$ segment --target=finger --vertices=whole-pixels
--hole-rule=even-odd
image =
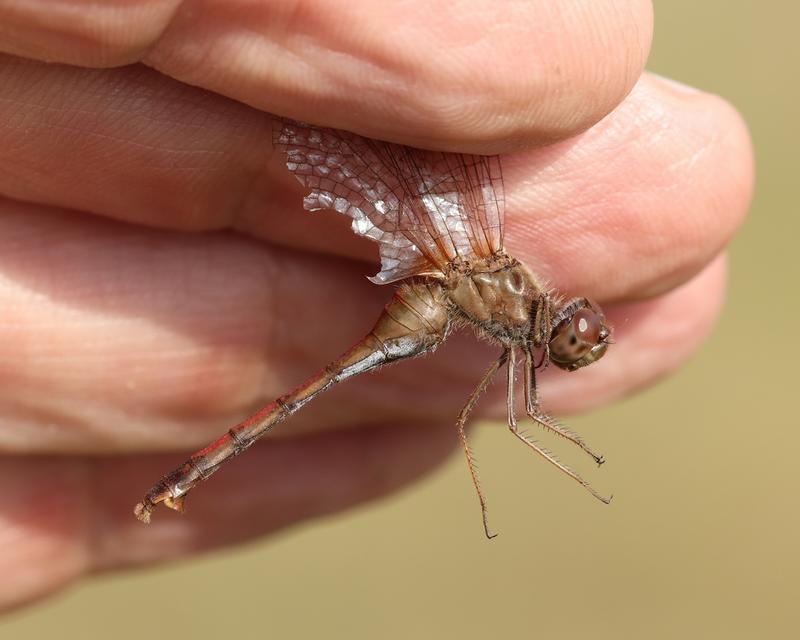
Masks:
[[[563,290],[577,294],[587,290],[602,300],[634,300],[661,294],[692,278],[725,248],[747,213],[753,186],[753,153],[748,131],[740,115],[724,100],[654,76],[645,77],[619,109],[601,123],[577,138],[535,152],[510,157],[503,166],[510,196],[506,235],[508,252],[535,267],[537,273]]]
[[[302,209],[302,191],[277,157],[268,163],[270,127],[265,115],[136,69],[118,72],[112,101],[108,102],[109,78],[66,76],[61,84],[51,68],[23,66],[13,73],[5,65],[5,82],[0,81],[0,193],[20,199],[82,210],[129,221],[190,230],[233,227],[278,244],[375,260],[376,246],[354,237],[345,218],[329,211],[312,217]],[[752,188],[752,158],[748,134],[738,114],[721,99],[699,92],[679,91],[663,80],[646,76],[620,108],[584,135],[547,148],[505,158],[508,250],[562,289],[581,293],[588,284],[598,297],[616,299],[663,291],[689,278],[720,251],[744,217]],[[14,100],[2,100],[2,91],[13,91]],[[46,98],[40,95],[42,86],[53,89]]]
[[[255,447],[190,497],[186,514],[159,513],[148,527],[136,521],[131,508],[152,480],[179,460],[180,456],[164,456],[93,459],[51,458],[0,458],[0,482],[6,489],[0,493],[0,538],[4,543],[0,552],[0,610],[18,606],[53,592],[89,572],[162,561],[264,535],[311,517],[319,517],[386,494],[414,480],[440,463],[456,442],[452,429],[429,425],[356,429],[343,433],[309,436]]]
[[[488,152],[553,140],[582,130],[608,113],[632,87],[646,62],[652,31],[652,7],[646,0],[631,0],[506,3],[484,0],[376,5],[365,0],[354,2],[254,3],[243,0],[222,3],[211,0],[179,3],[162,0],[112,2],[88,7],[82,2],[26,2],[7,0],[0,5],[0,50],[21,56],[88,66],[110,66],[142,61],[183,82],[205,88],[265,110],[417,146]]]
[[[228,234],[189,235],[156,231],[71,214],[36,211],[32,206],[6,204],[0,211],[0,307],[5,311],[0,336],[0,447],[10,451],[119,451],[185,447],[203,444],[232,424],[316,372],[369,331],[392,291],[366,282],[362,265],[269,247]],[[336,388],[305,408],[275,435],[293,435],[309,429],[338,428],[364,422],[450,420],[498,350],[464,334],[451,337],[435,355],[390,367],[376,375],[359,377]],[[696,339],[673,344],[653,339],[676,327],[657,328],[665,316],[663,304],[680,311],[680,327],[701,339],[719,304],[722,286],[720,280],[700,280],[661,299],[647,301],[635,312],[640,321],[622,327],[626,353],[650,353],[644,367],[610,379],[606,386],[590,385],[586,374],[575,374],[575,384],[587,384],[586,392],[547,405],[560,411],[610,399],[675,365],[696,347]],[[611,353],[592,369],[601,369],[615,358]],[[697,285],[702,293],[683,300]],[[610,309],[613,324],[621,325]]]

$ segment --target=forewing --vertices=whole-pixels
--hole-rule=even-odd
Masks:
[[[498,158],[424,151],[400,145],[371,140],[343,131],[317,127],[284,119],[277,119],[272,143],[287,154],[287,167],[310,192],[304,199],[305,208],[311,210],[329,208],[352,217],[353,232],[379,242],[382,269],[371,281],[382,284],[414,275],[442,275],[447,265],[454,260],[488,256],[502,248],[503,208],[502,177]]]
[[[376,154],[398,179],[405,194],[410,214],[415,218],[414,228],[419,242],[431,245],[450,262],[460,259],[467,261],[489,256],[503,248],[504,197],[501,167],[499,157],[426,151],[398,145],[370,141]]]

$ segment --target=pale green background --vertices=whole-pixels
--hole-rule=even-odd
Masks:
[[[500,538],[489,544],[481,537],[473,495],[460,454],[429,481],[387,501],[323,521],[312,522],[259,544],[167,568],[98,579],[0,622],[0,637],[17,640],[167,637],[205,638],[492,638],[797,638],[800,601],[800,514],[798,509],[800,445],[798,372],[800,301],[798,242],[798,101],[800,97],[800,3],[785,1],[664,0],[656,3],[656,38],[649,68],[727,97],[746,115],[756,144],[758,176],[752,214],[732,247],[730,298],[716,334],[686,368],[666,382],[626,402],[570,421],[606,454],[609,462],[594,479],[602,489],[613,488],[617,498],[609,509],[593,503],[499,429],[480,428],[474,437]]]

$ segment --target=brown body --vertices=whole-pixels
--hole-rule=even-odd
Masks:
[[[529,270],[513,258],[502,255],[473,267],[466,273],[448,279],[445,285],[448,298],[462,317],[507,347],[524,344],[531,332],[532,310],[545,293]]]
[[[401,286],[384,310],[372,330],[346,353],[299,387],[277,399],[209,445],[191,456],[185,463],[167,475],[151,489],[135,511],[138,518],[147,522],[154,506],[160,502],[181,511],[185,495],[199,482],[208,478],[227,460],[241,453],[272,428],[300,409],[309,401],[338,382],[383,365],[431,351],[446,338],[454,321],[461,319],[473,325],[474,329],[499,342],[504,348],[503,354],[489,371],[466,405],[457,422],[475,484],[485,512],[485,502],[479,488],[473,460],[464,436],[464,426],[468,414],[496,371],[510,359],[509,371],[513,382],[513,364],[516,348],[522,349],[526,358],[526,396],[528,413],[544,426],[574,441],[588,451],[599,464],[603,459],[589,451],[580,439],[566,431],[538,409],[534,391],[534,369],[531,349],[543,346],[550,335],[551,299],[526,266],[504,254],[499,254],[476,264],[454,263],[444,279],[421,277]],[[514,420],[512,430],[527,443],[589,488],[583,481],[518,432]],[[509,404],[510,418],[514,408]]]
[[[579,437],[565,429],[540,408],[536,392],[536,368],[552,363],[570,372],[598,360],[607,350],[609,333],[601,311],[585,297],[565,302],[545,289],[529,269],[503,251],[504,205],[502,170],[498,156],[480,156],[427,151],[362,138],[354,134],[276,118],[273,145],[286,154],[286,166],[307,190],[303,205],[309,210],[332,209],[351,218],[353,231],[380,244],[381,270],[371,280],[377,284],[404,281],[368,335],[313,377],[236,426],[160,480],[134,509],[138,518],[146,523],[158,502],[181,511],[185,497],[193,487],[330,386],[380,366],[430,352],[445,339],[455,324],[465,324],[503,347],[500,357],[491,365],[459,414],[456,424],[481,505],[486,535],[492,537],[486,518],[486,506],[465,432],[466,419],[495,374],[505,365],[508,373],[507,397],[508,425],[515,436],[606,503],[586,482],[518,429],[513,407],[517,356],[524,358],[524,390],[526,414],[540,426],[575,443],[601,464],[602,458],[591,451]]]

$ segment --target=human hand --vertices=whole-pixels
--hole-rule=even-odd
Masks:
[[[145,528],[131,514],[132,505],[155,479],[185,456],[166,451],[196,447],[324,365],[366,331],[392,292],[363,279],[374,272],[376,246],[356,241],[340,216],[302,212],[300,188],[271,151],[269,111],[399,142],[462,151],[517,152],[505,159],[508,250],[565,292],[589,295],[601,302],[616,330],[616,345],[601,362],[579,373],[545,376],[540,389],[545,406],[555,413],[588,409],[641,387],[679,365],[703,341],[719,309],[725,283],[721,251],[746,212],[752,176],[749,140],[738,115],[720,99],[640,74],[649,48],[651,10],[648,2],[532,2],[522,5],[475,1],[439,7],[408,3],[400,14],[357,2],[253,3],[117,1],[96,5],[0,0],[0,50],[13,54],[0,58],[0,345],[1,485],[0,605],[8,607],[42,596],[86,573],[158,561],[236,542],[391,491],[437,465],[456,442],[452,422],[494,352],[467,335],[454,337],[433,356],[350,381],[282,425],[268,445],[254,448],[191,496],[191,514],[180,518],[163,513]]]

